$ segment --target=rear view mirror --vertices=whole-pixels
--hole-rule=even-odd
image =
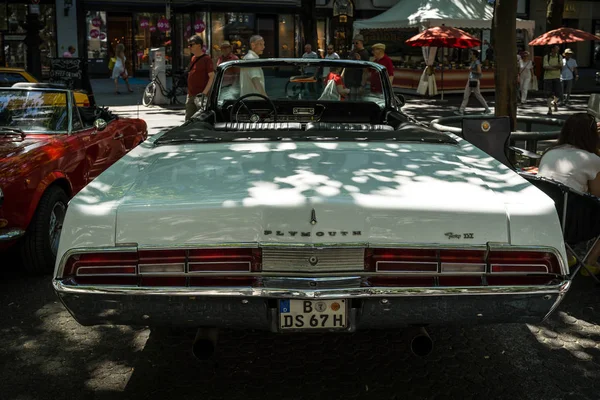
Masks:
[[[194,102],[199,111],[205,111],[208,102],[208,98],[205,94],[201,93],[195,96],[194,101]]]

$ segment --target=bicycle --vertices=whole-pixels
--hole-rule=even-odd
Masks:
[[[187,84],[183,78],[183,74],[173,74],[173,87],[167,91],[157,76],[148,84],[144,90],[142,100],[143,106],[148,106],[152,104],[156,95],[158,89],[161,91],[162,95],[169,99],[169,104],[173,105],[180,104],[185,104],[185,98],[187,95]],[[183,100],[179,98],[183,96]]]

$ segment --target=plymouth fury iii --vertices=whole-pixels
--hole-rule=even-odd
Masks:
[[[200,109],[189,122],[148,139],[100,175],[71,200],[62,231],[53,285],[65,306],[82,325],[111,324],[198,327],[197,349],[213,349],[216,328],[269,330],[274,332],[321,331],[347,332],[375,328],[425,327],[432,324],[542,321],[558,306],[570,287],[565,250],[556,209],[549,198],[510,169],[457,136],[422,127],[403,114],[384,68],[371,62],[283,59],[235,61],[219,65],[211,94],[197,99]],[[302,66],[325,70],[324,80],[307,84],[294,76]]]
[[[21,83],[9,88],[0,88],[0,250],[17,245],[23,258],[23,265],[29,272],[48,273],[54,269],[60,234],[69,199],[99,174],[147,137],[146,123],[142,120],[120,119],[105,109],[92,107],[79,107],[72,91],[51,84]]]

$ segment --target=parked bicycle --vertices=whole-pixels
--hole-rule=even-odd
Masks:
[[[143,106],[148,106],[152,104],[159,89],[163,96],[169,99],[169,104],[174,105],[181,104],[185,104],[185,100],[187,96],[187,83],[185,80],[183,73],[174,73],[172,78],[173,82],[172,88],[168,90],[164,87],[160,80],[156,77],[147,85],[144,91],[142,100]]]

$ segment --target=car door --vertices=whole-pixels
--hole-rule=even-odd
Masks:
[[[108,125],[105,129],[98,129],[93,126],[93,122],[89,121],[83,121],[71,93],[68,94],[71,96],[70,107],[72,119],[71,134],[79,139],[85,149],[85,158],[84,169],[86,170],[85,175],[87,179],[86,183],[91,181],[106,169],[112,164],[112,155],[114,147],[114,142],[119,141],[114,139],[114,133]]]

